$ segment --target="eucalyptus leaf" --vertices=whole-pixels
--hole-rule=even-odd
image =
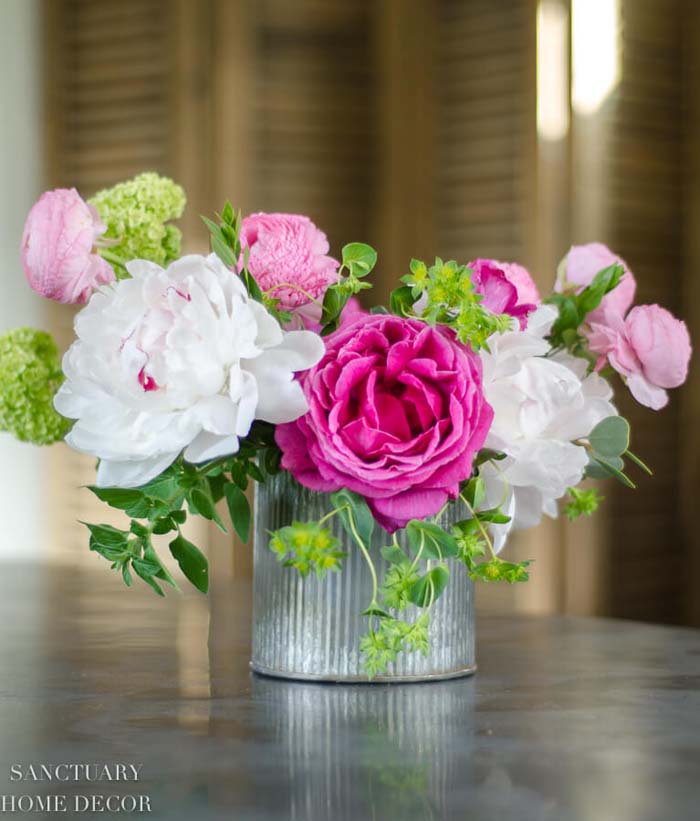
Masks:
[[[612,458],[619,457],[626,451],[629,445],[630,427],[626,419],[620,416],[611,416],[604,419],[595,426],[589,435],[589,441],[595,452],[608,460]]]

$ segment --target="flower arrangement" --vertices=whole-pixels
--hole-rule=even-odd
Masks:
[[[570,520],[594,512],[602,498],[583,479],[613,477],[633,489],[629,467],[652,473],[630,449],[630,427],[611,402],[616,377],[640,403],[658,411],[686,377],[691,350],[687,326],[658,305],[634,306],[635,278],[624,260],[599,243],[572,247],[558,268],[554,292],[543,299],[525,267],[495,260],[412,262],[386,306],[364,311],[354,297],[366,288],[378,254],[365,243],[346,244],[339,260],[331,256],[327,237],[306,216],[258,213],[243,218],[227,203],[215,221],[207,220],[213,254],[180,256],[180,232],[170,221],[181,216],[186,199],[179,185],[147,173],[84,201],[74,189],[45,192],[29,213],[22,243],[23,266],[30,286],[51,300],[84,305],[75,318],[76,339],[59,364],[55,343],[43,331],[16,329],[0,338],[0,426],[22,439],[45,445],[60,440],[99,459],[93,494],[128,516],[128,528],[89,523],[90,544],[131,586],[135,574],[163,596],[162,584],[178,585],[155,549],[153,535],[171,533],[170,550],[186,578],[204,593],[208,588],[208,561],[180,530],[188,514],[202,516],[225,528],[216,504],[225,499],[235,531],[247,541],[251,519],[247,487],[285,470],[301,485],[328,496],[328,510],[318,521],[291,521],[270,534],[269,547],[288,571],[319,576],[340,571],[348,549],[360,550],[373,573],[373,594],[366,607],[367,631],[361,647],[368,675],[377,675],[403,650],[426,651],[429,612],[449,581],[450,562],[462,562],[474,580],[526,582],[530,562],[510,562],[499,555],[511,529],[536,526],[544,514],[555,517],[560,499]],[[377,527],[387,534],[381,554],[389,569],[380,580],[369,544]],[[346,545],[328,527],[335,516],[343,524]],[[450,527],[443,524],[447,508],[459,513]],[[423,611],[409,619],[409,606]]]

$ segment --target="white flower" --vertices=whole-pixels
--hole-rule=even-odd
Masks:
[[[513,526],[517,528],[530,527],[538,523],[543,513],[556,517],[556,500],[581,481],[588,460],[585,449],[573,441],[587,436],[599,421],[618,412],[610,402],[612,391],[607,382],[595,373],[586,376],[586,361],[564,354],[544,358],[551,348],[545,338],[558,314],[551,306],[540,306],[529,318],[527,329],[492,336],[489,340],[490,351],[482,351],[484,392],[494,411],[494,420],[485,446],[507,453],[507,459],[484,465],[482,473],[487,485],[489,505],[503,503],[513,509]],[[506,529],[495,530],[502,545]]]
[[[100,289],[75,319],[76,340],[62,361],[66,380],[56,397],[55,406],[62,415],[77,420],[66,440],[73,448],[100,458],[97,485],[131,487],[142,485],[162,472],[184,450],[184,458],[195,463],[235,453],[255,418],[277,424],[292,421],[307,411],[307,404],[293,372],[308,369],[321,359],[325,348],[319,335],[304,331],[284,332],[261,304],[249,299],[240,278],[227,269],[216,256],[183,256],[166,269],[139,259],[126,265],[131,277]]]

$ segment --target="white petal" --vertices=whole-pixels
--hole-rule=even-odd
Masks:
[[[144,279],[154,274],[162,273],[164,269],[155,263],[141,259],[137,259],[129,261],[125,264],[125,268],[133,279]]]
[[[197,436],[184,452],[184,456],[186,460],[192,463],[197,463],[207,461],[238,452],[239,446],[239,441],[237,436],[220,436],[204,431]]]
[[[280,345],[283,339],[283,333],[279,324],[259,302],[252,300],[247,304],[255,317],[257,324],[257,334],[255,340],[256,346],[261,349],[271,348]]]
[[[178,457],[178,452],[161,454],[151,458],[137,461],[119,461],[101,460],[98,468],[96,483],[98,487],[116,487],[127,488],[138,487],[145,484],[165,470]]]

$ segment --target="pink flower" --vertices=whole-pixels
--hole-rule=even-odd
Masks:
[[[25,274],[31,288],[39,294],[62,303],[85,303],[96,286],[114,281],[115,275],[111,266],[94,251],[95,240],[106,230],[95,209],[86,204],[75,189],[58,189],[44,193],[30,210],[25,225],[22,243],[22,261]]]
[[[686,380],[691,352],[690,339],[686,324],[658,305],[642,305],[632,309],[625,320],[619,318],[610,325],[592,322],[589,340],[591,350],[601,355],[597,367],[601,367],[607,359],[612,367],[626,378],[627,385],[637,401],[646,406],[656,410],[666,406],[668,399],[666,389],[680,386]]]
[[[555,286],[555,290],[561,292],[567,283],[581,287],[578,290],[590,284],[598,272],[614,264],[623,265],[624,273],[617,287],[603,298],[600,306],[588,315],[588,322],[611,324],[613,317],[624,317],[634,300],[637,281],[624,260],[601,243],[594,242],[578,246],[572,246],[560,266],[560,275]]]
[[[506,313],[518,319],[522,330],[527,326],[527,317],[536,307],[540,300],[538,291],[528,271],[523,267],[514,263],[502,263],[495,260],[479,258],[468,264],[472,271],[472,281],[477,292],[483,294],[484,298],[482,305],[495,313]]]
[[[338,279],[339,262],[328,255],[329,247],[326,235],[307,217],[299,215],[258,213],[245,217],[242,222],[240,235],[241,247],[250,249],[248,268],[262,290],[280,300],[279,307],[283,310],[295,312],[304,323],[320,320],[320,304],[327,288]]]
[[[420,321],[385,315],[361,315],[326,338],[326,353],[320,363],[299,377],[310,409],[306,416],[276,428],[276,440],[283,452],[282,465],[304,485],[318,491],[333,491],[345,487],[364,496],[378,522],[390,532],[405,526],[410,519],[435,515],[447,500],[458,495],[459,483],[470,476],[474,454],[482,447],[494,415],[483,394],[481,361],[471,350],[457,343],[449,330],[429,327]]]

